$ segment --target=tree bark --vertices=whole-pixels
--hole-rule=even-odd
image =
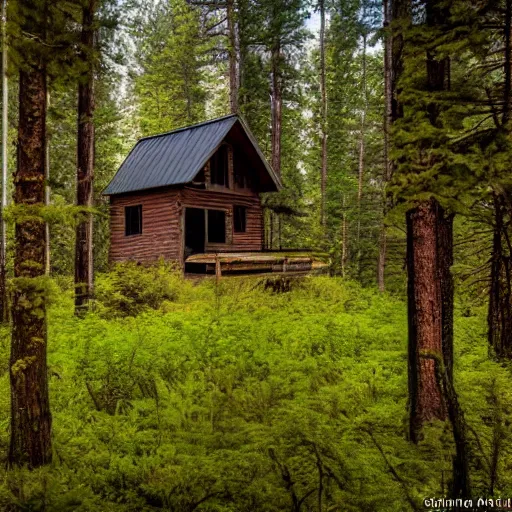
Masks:
[[[452,384],[453,336],[453,282],[450,268],[453,261],[453,215],[446,213],[437,200],[431,198],[422,201],[406,214],[407,228],[408,299],[409,307],[409,375],[410,437],[413,442],[418,442],[422,424],[433,419],[445,420],[447,416],[446,396],[437,382],[434,357],[441,358],[446,368],[446,375]],[[427,51],[426,69],[428,92],[448,90],[450,86],[450,62],[448,58],[437,60],[431,51]],[[439,25],[447,14],[437,0],[431,0],[426,4],[427,24],[431,26]],[[427,107],[427,112],[432,125],[437,127],[440,108],[433,100]]]
[[[492,249],[490,279],[489,300],[487,320],[488,324],[488,341],[493,354],[499,359],[512,358],[512,249],[506,215],[506,207],[503,195],[494,193],[493,197],[494,208],[493,244]]]
[[[328,168],[327,163],[327,103],[326,80],[325,36],[325,0],[319,0],[320,22],[320,39],[319,43],[320,47],[320,78],[321,100],[321,205],[320,220],[324,236],[325,235],[327,223],[326,213]]]
[[[8,459],[10,465],[27,465],[32,468],[51,462],[52,457],[51,440],[51,417],[49,404],[46,355],[47,330],[46,325],[45,286],[41,279],[45,270],[45,224],[42,219],[16,222],[15,237],[16,244],[14,262],[15,288],[12,305],[12,334],[10,364],[11,402],[11,439]],[[24,66],[20,73],[19,102],[18,155],[15,179],[15,203],[29,208],[43,206],[45,197],[45,131],[46,109],[46,73],[40,58],[28,66]],[[42,28],[26,21],[22,26],[28,33],[41,34]],[[25,9],[35,8],[30,2],[26,2]]]
[[[512,270],[512,248],[510,236],[510,228],[512,209],[507,199],[507,194],[501,191],[493,193],[493,243],[492,247],[488,312],[487,316],[489,348],[498,359],[512,359],[512,292],[511,288]],[[512,102],[512,0],[506,0],[504,15],[504,54],[503,113],[501,119],[501,124],[497,122],[497,130],[505,134],[506,138],[510,138],[511,126]]]
[[[282,93],[281,72],[280,68],[281,64],[281,47],[279,42],[274,42],[271,52],[272,95],[272,118],[271,141],[272,168],[277,175],[281,176],[281,141],[282,107]]]
[[[77,206],[89,208],[93,207],[94,149],[94,125],[93,121],[94,109],[94,69],[92,53],[94,48],[94,16],[96,7],[95,0],[89,0],[87,5],[83,9],[83,25],[81,38],[82,50],[82,58],[86,71],[79,81],[78,90],[78,127],[77,178]],[[93,218],[91,213],[85,213],[85,220],[78,224],[76,231],[75,266],[75,311],[78,315],[86,308],[93,292]]]
[[[446,290],[441,278],[444,273],[440,264],[446,260],[445,250],[442,246],[446,233],[450,233],[452,217],[447,215],[435,199],[420,202],[416,208],[407,212],[407,246],[409,329],[409,383],[410,417],[410,438],[416,443],[419,439],[419,433],[423,424],[434,419],[445,420],[447,416],[445,400],[442,391],[437,382],[435,368],[435,361],[430,356],[442,357],[444,362],[443,337],[443,319],[446,315],[443,305],[443,294]]]
[[[366,69],[367,36],[364,33],[363,38],[362,69],[362,80],[363,108],[361,118],[359,149],[358,178],[358,183],[357,204],[358,212],[356,236],[357,248],[357,269],[358,275],[360,275],[361,269],[361,254],[362,254],[360,241],[361,235],[361,222],[363,189],[365,166],[365,141],[366,119],[368,105],[367,96]]]
[[[504,84],[503,95],[504,105],[502,123],[506,130],[510,131],[509,124],[511,119],[512,109],[512,0],[506,0],[504,35],[505,44],[504,53]]]
[[[379,249],[377,269],[377,282],[379,291],[382,293],[385,291],[385,278],[386,258],[387,244],[386,227],[383,220],[381,223],[379,231]]]
[[[235,0],[227,0],[226,5],[228,32],[229,75],[230,89],[230,111],[235,114],[239,112],[239,100],[240,78],[240,53],[239,30],[236,7]]]
[[[50,173],[50,143],[48,133],[45,142],[45,205],[48,206],[50,205],[50,187],[49,183]],[[50,245],[50,226],[48,222],[46,222],[45,227],[45,235],[46,239],[45,246],[45,274],[49,276],[51,272]],[[47,111],[50,106],[50,94],[47,90]]]
[[[385,279],[387,239],[385,219],[388,209],[388,203],[386,195],[386,184],[390,181],[392,174],[392,163],[390,157],[390,148],[391,128],[393,120],[393,81],[392,77],[393,61],[393,46],[391,28],[391,0],[383,0],[384,55],[384,88],[385,110],[383,127],[384,131],[384,172],[383,181],[384,185],[383,198],[383,219],[380,226],[379,241],[379,252],[377,270],[377,274],[378,288],[381,293],[385,291]]]
[[[7,14],[6,10],[7,6],[7,0],[3,0],[2,5],[2,106],[2,185],[0,209],[0,323],[4,323],[8,321],[9,317],[8,308],[8,299],[6,281],[6,257],[7,247],[6,224],[4,218],[4,210],[7,205],[7,183],[8,153],[7,149],[8,139],[8,76],[7,78],[8,66],[7,53],[8,49],[6,35]]]
[[[341,255],[341,273],[342,277],[346,277],[346,270],[348,258],[348,223],[346,213],[346,205],[345,196],[343,193],[342,200],[342,231],[341,236],[342,240]]]

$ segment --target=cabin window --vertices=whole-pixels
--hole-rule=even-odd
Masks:
[[[208,243],[226,243],[226,216],[225,211],[219,210],[207,210],[208,218]]]
[[[238,188],[245,188],[245,182],[244,175],[241,173],[240,169],[235,169],[234,179],[235,183]]]
[[[214,184],[229,187],[228,164],[228,147],[225,145],[221,145],[214,155],[212,157],[210,161],[210,167],[211,183]]]
[[[246,232],[246,225],[247,211],[246,207],[240,206],[235,205],[233,209],[233,220],[234,232],[238,233],[242,233]]]
[[[127,236],[141,234],[142,232],[142,205],[138,205],[132,206],[125,207],[125,235]]]

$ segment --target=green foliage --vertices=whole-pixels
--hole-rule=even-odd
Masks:
[[[364,289],[354,283],[323,277],[307,278],[286,295],[265,292],[258,278],[207,280],[195,285],[181,280],[163,266],[151,270],[128,264],[98,278],[99,308],[82,319],[73,316],[72,292],[64,288],[48,311],[50,385],[54,433],[54,464],[35,471],[19,470],[1,473],[0,510],[96,511],[252,511],[278,512],[291,509],[293,500],[303,500],[302,511],[317,511],[320,468],[322,473],[322,506],[324,510],[385,511],[411,510],[405,493],[418,505],[425,496],[442,496],[451,467],[452,437],[446,425],[436,424],[425,427],[425,439],[416,448],[405,440],[407,379],[406,370],[406,305],[399,300]],[[512,491],[510,440],[512,401],[508,383],[510,369],[488,360],[483,309],[461,303],[456,312],[455,383],[471,428],[474,494],[489,494],[489,459],[497,446],[498,478],[493,493],[504,496]],[[7,453],[9,397],[8,388],[8,331],[0,329],[0,432],[0,455]],[[128,299],[127,310],[115,317],[113,307]],[[142,306],[141,298],[152,302],[157,309]],[[388,464],[396,471],[403,482],[395,481]],[[138,316],[125,315],[138,309]]]
[[[205,54],[211,41],[205,40],[201,34],[201,18],[199,9],[182,0],[173,0],[159,4],[138,35],[138,51],[141,68],[134,81],[134,90],[138,100],[138,117],[141,131],[144,136],[163,132],[204,120],[206,95],[202,83],[204,79]]]
[[[116,264],[110,273],[100,274],[97,278],[95,286],[95,293],[100,313],[104,316],[135,316],[148,308],[159,309],[165,301],[175,301],[184,294],[188,287],[187,283],[183,283],[178,269],[174,266],[160,262],[159,266],[144,267],[134,262]]]

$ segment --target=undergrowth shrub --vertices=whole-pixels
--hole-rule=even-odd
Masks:
[[[444,495],[452,466],[453,443],[448,424],[426,425],[424,439],[417,447],[407,441],[407,351],[405,302],[341,280],[324,277],[307,278],[287,293],[264,291],[260,278],[205,280],[192,285],[163,266],[148,268],[124,265],[98,278],[99,308],[82,318],[74,317],[72,292],[67,291],[56,298],[48,309],[48,349],[54,457],[53,465],[35,470],[5,471],[9,434],[8,330],[0,327],[0,511],[111,512],[265,512],[300,511],[389,512],[421,510],[423,498]],[[512,399],[509,383],[510,370],[488,359],[485,335],[485,314],[468,317],[455,313],[455,384],[468,422],[475,433],[472,475],[474,496],[489,494],[491,478],[488,461],[496,460],[494,493],[502,496],[512,493],[511,441]]]
[[[95,289],[98,311],[105,316],[135,316],[148,308],[157,309],[166,301],[176,301],[191,285],[182,279],[179,270],[173,265],[161,261],[157,264],[146,267],[134,262],[127,262],[116,264],[110,272],[98,276],[96,280]]]

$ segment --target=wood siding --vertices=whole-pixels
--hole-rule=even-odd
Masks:
[[[179,191],[174,189],[164,189],[119,196],[110,196],[110,218],[111,242],[109,258],[111,263],[121,261],[132,260],[144,263],[154,261],[163,258],[167,260],[180,260],[181,254],[181,229],[179,197]],[[125,236],[125,206],[142,205],[142,234]]]
[[[262,236],[263,230],[263,218],[261,202],[259,196],[254,192],[250,196],[246,194],[238,194],[228,189],[224,192],[184,187],[180,193],[182,206],[186,207],[222,210],[226,212],[226,244],[206,243],[205,252],[252,251],[261,251],[263,244]],[[247,208],[246,233],[234,233],[233,228],[233,205],[239,205]]]
[[[186,187],[180,189],[170,189],[150,191],[120,196],[111,196],[110,209],[111,243],[109,259],[111,263],[129,260],[137,261],[143,263],[156,261],[160,258],[177,261],[183,266],[183,247],[184,211],[185,207],[226,211],[226,243],[205,243],[205,252],[256,251],[262,250],[263,216],[260,198],[255,192],[238,194],[228,189],[224,192]],[[125,206],[142,205],[142,234],[125,236]],[[233,228],[233,205],[239,205],[247,208],[246,231],[242,233],[234,233]]]

